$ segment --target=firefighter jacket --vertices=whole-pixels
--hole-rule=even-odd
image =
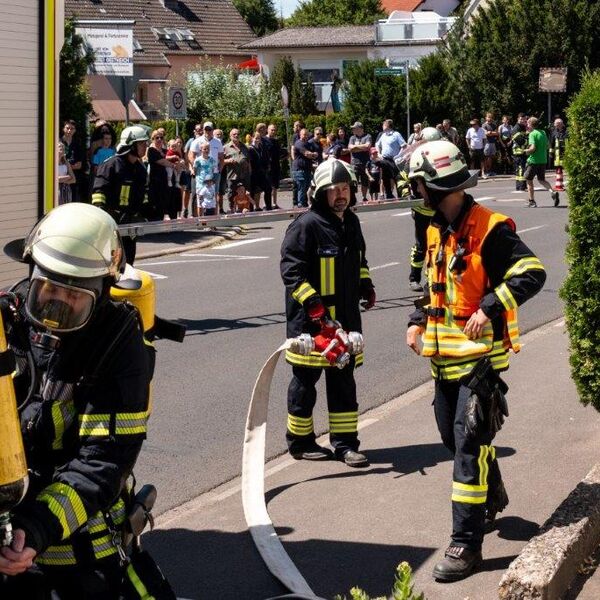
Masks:
[[[147,173],[141,161],[130,162],[127,155],[115,155],[99,165],[93,185],[92,198],[92,204],[105,209],[113,216],[118,223],[131,222],[131,218],[135,215],[139,215],[147,202],[146,189]]]
[[[448,224],[441,213],[437,212],[427,232],[427,261],[429,296],[429,304],[411,316],[411,324],[426,324],[423,340],[423,355],[431,357],[433,376],[448,380],[459,379],[469,373],[479,358],[487,355],[496,371],[508,369],[508,350],[519,351],[519,334],[516,308],[541,290],[545,280],[545,271],[540,261],[515,233],[515,225],[508,217],[495,213],[473,201],[472,197],[465,195],[465,205],[454,223]],[[480,338],[471,341],[463,332],[464,326],[471,315],[480,308],[491,320],[484,328]]]
[[[318,209],[314,207],[299,217],[288,227],[281,249],[281,274],[285,286],[287,329],[287,338],[295,337],[303,333],[318,333],[308,318],[304,308],[305,303],[316,295],[320,296],[331,317],[340,322],[346,331],[361,331],[360,301],[361,292],[372,287],[371,279],[365,254],[365,243],[358,218],[350,209],[345,211],[343,221],[327,208]],[[312,367],[331,367],[328,361],[315,352],[310,356],[302,356],[288,351],[285,356],[289,364]],[[364,357],[360,353],[356,358],[356,365],[361,365]]]
[[[149,387],[154,367],[154,349],[143,340],[137,312],[131,306],[106,300],[97,307],[91,322],[81,330],[63,335],[59,348],[52,350],[36,346],[36,332],[20,311],[16,317],[6,311],[8,343],[16,355],[17,368],[14,380],[30,480],[26,498],[13,511],[13,525],[26,531],[26,544],[38,552],[36,563],[47,566],[65,566],[88,565],[118,553],[108,527],[120,528],[126,517],[127,479],[131,473],[146,434],[149,411]]]
[[[554,158],[554,166],[563,166],[566,141],[568,138],[567,128],[560,130],[554,128],[551,133],[549,145],[549,152]]]
[[[524,155],[525,151],[529,147],[528,138],[528,134],[525,126],[518,124],[513,127],[512,132],[512,151],[513,155]]]

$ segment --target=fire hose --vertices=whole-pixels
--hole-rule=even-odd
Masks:
[[[243,450],[242,477],[242,502],[247,526],[255,544],[268,569],[293,594],[276,597],[312,600],[323,600],[314,593],[285,550],[275,530],[267,510],[264,492],[265,448],[267,417],[271,383],[281,353],[288,349],[296,353],[308,356],[316,351],[333,365],[342,369],[349,363],[351,355],[362,353],[364,345],[362,335],[357,332],[345,332],[336,321],[324,320],[320,333],[313,337],[308,334],[286,340],[268,359],[262,368],[256,380],[253,390],[247,417]]]

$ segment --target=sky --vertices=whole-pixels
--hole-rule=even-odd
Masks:
[[[282,11],[284,18],[289,17],[294,11],[300,2],[300,0],[274,0],[275,7],[278,14]]]

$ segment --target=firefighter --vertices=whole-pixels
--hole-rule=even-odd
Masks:
[[[476,203],[464,190],[477,184],[477,172],[469,171],[463,155],[457,147],[446,141],[436,141],[422,145],[411,157],[410,181],[423,197],[426,206],[435,210],[427,235],[428,294],[410,317],[407,333],[407,345],[418,354],[430,357],[432,374],[435,380],[434,412],[443,443],[454,456],[452,503],[453,524],[451,540],[444,557],[433,569],[434,578],[444,581],[455,581],[468,576],[482,560],[481,550],[484,532],[493,528],[495,516],[508,504],[492,441],[508,413],[505,397],[507,387],[498,374],[508,368],[508,352],[519,350],[516,308],[541,290],[545,280],[545,271],[540,261],[515,233],[515,225],[511,219]],[[422,350],[416,340],[423,333]]]
[[[142,221],[149,216],[149,208],[146,192],[147,173],[141,161],[147,150],[149,138],[148,129],[140,125],[134,125],[126,128],[122,131],[116,155],[101,163],[98,167],[93,185],[92,198],[92,204],[107,210],[118,224],[132,223]],[[127,263],[133,264],[136,252],[136,241],[135,236],[123,236],[123,242]]]
[[[564,164],[564,156],[566,141],[568,137],[568,133],[566,128],[562,119],[558,118],[554,120],[554,126],[550,135],[549,150],[550,155],[553,157],[554,165],[557,171],[562,171]]]
[[[338,321],[346,331],[361,332],[360,299],[365,309],[371,309],[375,302],[375,293],[365,254],[365,244],[358,218],[349,208],[356,202],[357,181],[352,168],[342,161],[334,159],[323,162],[314,173],[312,201],[311,209],[296,219],[288,228],[281,249],[281,272],[286,295],[287,338],[296,337],[303,333],[318,334],[329,318]],[[329,416],[330,441],[337,459],[352,467],[368,466],[367,458],[358,452],[359,442],[357,433],[358,415],[354,369],[363,363],[362,353],[353,356],[344,368],[336,368],[317,352],[304,356],[287,350],[286,361],[292,365],[293,375],[288,391],[288,416],[286,437],[290,454],[296,459],[323,460],[332,458],[331,451],[316,444],[312,413],[316,400],[316,385],[324,368]]]
[[[412,216],[414,221],[415,243],[411,248],[410,265],[409,286],[412,291],[423,291],[423,287],[421,284],[421,274],[424,261],[426,242],[426,232],[434,212],[432,209],[425,207],[423,202],[411,208]],[[426,127],[422,132],[422,138],[423,142],[428,142],[442,139],[441,133],[434,127]],[[410,159],[410,155],[406,171],[408,176]]]
[[[25,500],[13,510],[14,541],[11,546],[0,549],[0,598],[80,600],[117,600],[124,572],[119,553],[120,529],[125,521],[128,480],[146,436],[150,382],[154,367],[154,349],[143,338],[138,312],[130,305],[109,300],[110,286],[118,284],[125,266],[124,254],[116,223],[107,212],[86,204],[67,204],[54,209],[37,224],[25,242],[23,258],[30,264],[30,276],[0,298],[9,345],[17,359],[14,380],[30,480]]]
[[[527,116],[523,113],[519,113],[516,125],[512,128],[512,151],[515,173],[515,183],[517,191],[526,191],[527,187],[524,175],[527,162],[527,156],[525,152],[529,145],[528,141],[527,124]]]

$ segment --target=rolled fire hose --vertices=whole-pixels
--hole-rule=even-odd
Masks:
[[[243,450],[242,477],[242,502],[247,526],[255,544],[268,569],[292,594],[277,597],[311,600],[325,600],[315,595],[285,550],[275,531],[266,507],[264,490],[265,452],[266,429],[270,389],[273,375],[281,353],[290,347],[294,340],[286,340],[268,359],[260,371],[254,386],[247,417]]]

